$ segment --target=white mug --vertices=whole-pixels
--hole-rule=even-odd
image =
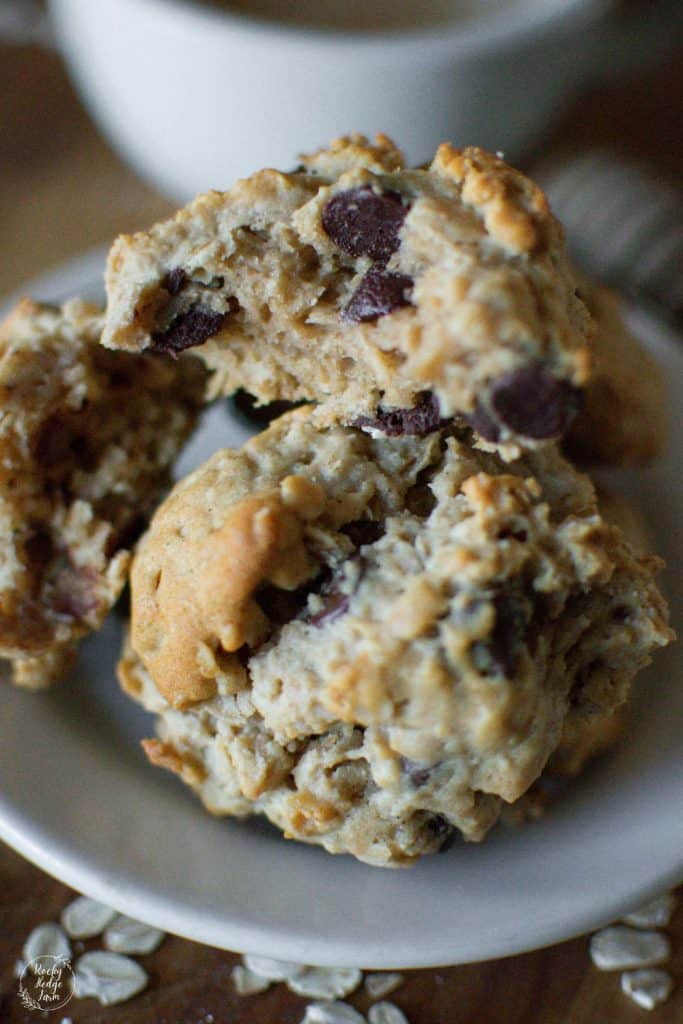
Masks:
[[[476,15],[426,27],[397,31],[351,32],[288,24],[245,16],[222,6],[190,0],[49,0],[58,40],[88,106],[114,144],[141,173],[169,196],[181,202],[207,188],[221,188],[265,165],[286,169],[296,164],[297,153],[316,149],[337,135],[358,131],[372,136],[379,130],[392,136],[414,164],[429,159],[439,141],[481,145],[514,158],[534,139],[595,62],[596,19],[604,13],[608,0],[489,0]]]

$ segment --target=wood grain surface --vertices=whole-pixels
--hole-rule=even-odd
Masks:
[[[30,48],[0,50],[0,295],[8,292],[47,268],[99,242],[109,241],[117,232],[141,227],[170,211],[170,205],[121,164],[95,130],[77,100],[56,57]],[[170,936],[153,956],[139,958],[151,976],[149,990],[126,1005],[104,1009],[92,1000],[72,1001],[64,1010],[47,1016],[21,1007],[12,970],[29,930],[38,923],[55,919],[72,896],[67,889],[0,845],[0,1024],[34,1024],[43,1018],[58,1023],[67,1016],[76,1024],[272,1024],[298,1024],[306,1002],[278,986],[259,996],[237,997],[229,977],[235,956]],[[391,997],[404,1009],[412,1024],[630,1024],[648,1019],[657,1024],[683,1024],[683,910],[679,910],[670,930],[676,953],[668,966],[679,984],[670,1002],[649,1015],[631,1004],[620,992],[618,975],[602,974],[591,967],[584,938],[531,954],[479,965],[406,973],[405,985]],[[648,158],[662,175],[683,180],[683,136],[682,125],[683,65],[679,58],[637,81],[589,91],[575,104],[544,142],[543,152],[603,143]],[[351,1000],[361,1011],[368,1008],[367,998],[360,994]]]

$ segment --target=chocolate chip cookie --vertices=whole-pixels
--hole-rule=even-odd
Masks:
[[[142,234],[120,237],[111,251],[107,277],[108,305],[103,341],[108,347],[178,355],[191,349],[212,371],[212,394],[229,394],[242,387],[262,402],[312,400],[323,403],[331,422],[391,416],[394,409],[411,409],[428,392],[437,417],[465,414],[481,437],[513,456],[564,434],[580,404],[580,394],[589,377],[591,324],[568,267],[561,228],[551,214],[544,195],[529,179],[482,149],[441,146],[429,168],[407,169],[393,143],[381,136],[374,145],[356,135],[308,157],[291,173],[263,170],[226,191],[202,195],[173,218]]]
[[[157,513],[134,558],[131,641],[120,665],[124,689],[158,715],[158,738],[145,743],[150,761],[177,771],[215,814],[266,814],[286,835],[383,866],[407,864],[442,847],[458,833],[470,840],[481,840],[507,804],[519,800],[559,745],[570,708],[609,711],[625,701],[632,678],[656,648],[671,641],[664,602],[653,581],[659,560],[636,554],[619,531],[600,518],[592,484],[550,446],[510,463],[473,446],[471,430],[441,417],[426,430],[387,432],[324,423],[310,407],[287,414],[238,451],[222,451],[176,487]]]
[[[622,738],[629,721],[630,704],[625,703],[612,707],[584,702],[570,707],[564,722],[561,741],[549,761],[544,776],[578,776],[587,763],[610,748]],[[638,554],[644,554],[653,552],[652,540],[648,525],[637,509],[624,497],[606,489],[599,484],[596,488],[599,512],[606,521],[620,529],[625,539]]]
[[[126,582],[131,547],[168,484],[171,464],[193,427],[202,401],[205,373],[198,361],[188,362],[181,373],[173,363],[156,357],[109,352],[99,344],[103,316],[97,309],[73,300],[60,308],[23,301],[0,328],[0,529],[3,539],[2,576],[0,582],[0,657],[10,660],[15,683],[39,689],[65,673],[73,659],[79,639],[99,627]]]

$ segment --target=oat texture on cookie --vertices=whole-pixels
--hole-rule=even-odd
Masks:
[[[507,805],[523,797],[578,719],[608,717],[626,699],[633,676],[671,636],[664,602],[653,581],[660,561],[635,552],[619,530],[600,517],[592,484],[569,465],[553,445],[510,462],[474,447],[469,427],[425,413],[419,430],[380,431],[330,424],[315,409],[305,408],[283,416],[239,451],[221,451],[175,488],[156,514],[133,562],[131,636],[119,669],[124,689],[158,715],[158,738],[145,742],[149,759],[180,774],[215,814],[264,813],[288,836],[384,866],[402,865],[442,848],[457,835],[481,840]]]
[[[117,239],[110,254],[107,277],[108,305],[103,339],[106,346],[134,351],[194,352],[210,367],[212,394],[228,394],[243,387],[261,402],[311,400],[322,403],[330,421],[348,422],[413,407],[424,392],[429,393],[443,417],[465,414],[484,440],[495,446],[513,445],[509,457],[563,435],[574,417],[590,372],[591,322],[566,259],[562,232],[542,193],[528,178],[484,150],[441,145],[429,167],[408,170],[395,146],[382,135],[373,143],[354,135],[306,158],[291,173],[264,169],[225,192],[207,192],[171,219],[142,233]]]
[[[0,328],[0,527],[4,541],[0,586],[0,657],[11,661],[15,683],[37,689],[63,675],[73,661],[78,641],[101,624],[126,582],[131,547],[170,480],[170,465],[192,429],[202,401],[205,372],[198,362],[188,363],[182,374],[168,360],[107,351],[98,343],[102,326],[102,312],[75,300],[59,308],[25,301],[20,304]]]

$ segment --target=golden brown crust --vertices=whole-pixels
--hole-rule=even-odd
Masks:
[[[547,200],[542,190],[528,178],[497,157],[478,147],[468,147],[459,151],[447,142],[438,147],[432,166],[433,170],[450,178],[460,186],[463,202],[481,212],[490,236],[515,252],[530,253],[549,244],[549,234],[555,243],[562,236],[559,224],[552,218]]]
[[[155,766],[164,768],[176,774],[188,785],[199,785],[206,779],[206,772],[198,760],[187,754],[181,754],[170,744],[154,739],[146,739],[141,741],[141,745],[150,763]]]
[[[314,492],[314,503],[320,503],[319,490],[305,481],[297,488],[297,478],[288,477],[279,491],[253,495],[237,503],[219,528],[188,542],[190,553],[188,561],[180,565],[170,562],[160,572],[150,571],[143,552],[134,567],[131,581],[137,595],[132,611],[132,637],[135,648],[143,653],[164,697],[175,707],[212,697],[216,689],[216,681],[207,678],[197,654],[197,638],[201,636],[200,651],[208,647],[233,655],[245,645],[257,645],[264,637],[266,621],[253,599],[258,586],[267,582],[292,590],[311,575],[311,562],[302,541],[302,523],[311,515],[305,503],[302,509],[291,495],[298,489],[305,492],[304,501]],[[163,523],[157,524],[156,543],[166,546]],[[169,528],[173,534],[178,528],[174,521]]]

